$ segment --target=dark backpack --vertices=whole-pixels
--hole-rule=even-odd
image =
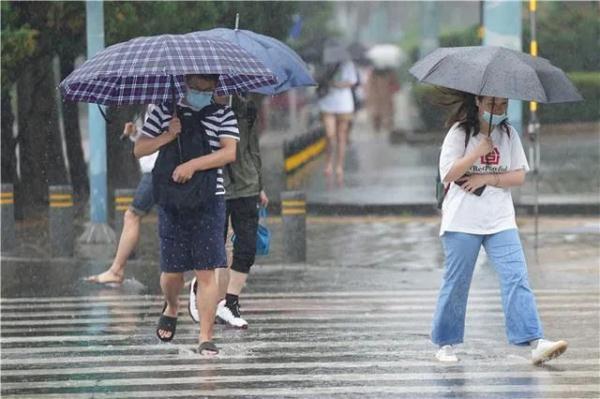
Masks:
[[[153,191],[155,202],[166,209],[177,210],[196,210],[201,208],[210,201],[214,200],[217,183],[217,168],[195,172],[190,180],[185,183],[178,183],[172,180],[172,174],[177,166],[194,158],[210,154],[212,150],[209,142],[209,138],[201,122],[204,117],[213,113],[223,106],[211,104],[198,111],[177,106],[177,114],[181,122],[182,129],[178,140],[174,140],[160,149],[153,171]]]
[[[448,183],[448,185],[444,185],[441,179],[439,168],[439,163],[441,155],[441,148],[438,157],[437,167],[436,184],[436,190],[437,210],[442,208],[443,201],[449,189],[451,183]],[[471,134],[465,134],[465,149],[466,151]]]

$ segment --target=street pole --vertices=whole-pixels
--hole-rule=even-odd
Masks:
[[[483,13],[484,29],[483,46],[501,46],[522,52],[522,3],[518,1],[492,0],[486,0],[483,4]],[[522,135],[522,102],[517,100],[510,100],[508,110],[509,119],[518,132]]]
[[[534,248],[538,249],[539,219],[539,206],[540,154],[540,146],[539,133],[540,125],[537,113],[537,102],[530,102],[529,106],[530,110],[530,116],[528,126],[528,134],[530,142],[529,153],[529,159],[533,166],[533,170],[535,182],[534,207],[535,241]],[[538,48],[536,28],[536,22],[537,0],[529,0],[530,24],[531,35],[530,48],[530,54],[536,58],[538,54]]]
[[[422,58],[434,50],[439,47],[438,33],[439,27],[438,15],[436,2],[432,1],[426,1],[421,3],[423,8],[422,33],[420,48],[420,58]]]
[[[107,244],[115,241],[114,233],[107,223],[107,161],[106,128],[105,121],[96,104],[88,104],[88,111],[89,153],[90,202],[90,221],[83,234],[79,239],[80,244]],[[86,0],[86,10],[87,59],[91,58],[104,48],[104,24],[103,1]]]

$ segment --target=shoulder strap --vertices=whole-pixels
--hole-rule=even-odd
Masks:
[[[464,142],[465,149],[467,148],[470,138],[472,134],[473,133],[469,131],[467,132],[466,130],[465,135],[465,144]]]

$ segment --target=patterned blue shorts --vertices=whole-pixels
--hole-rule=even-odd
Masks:
[[[131,211],[139,216],[143,216],[150,212],[155,203],[153,195],[152,173],[143,173],[135,192],[133,201],[130,207]]]
[[[224,196],[216,196],[214,201],[197,211],[188,211],[184,212],[173,210],[166,210],[158,205],[160,249],[160,262],[161,272],[178,273],[193,270],[210,270],[227,266],[223,234],[225,223],[225,201]]]

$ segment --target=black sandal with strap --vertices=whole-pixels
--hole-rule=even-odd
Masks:
[[[177,317],[167,316],[161,313],[156,331],[156,333],[159,339],[164,342],[170,342],[174,338],[176,330],[177,321]],[[162,337],[159,333],[160,330],[166,331],[171,333],[171,335],[167,337]],[[162,313],[166,310],[167,304],[165,303]]]
[[[213,356],[218,354],[219,350],[215,344],[211,341],[204,341],[206,342],[202,342],[199,346],[198,353],[202,355],[208,355]]]

